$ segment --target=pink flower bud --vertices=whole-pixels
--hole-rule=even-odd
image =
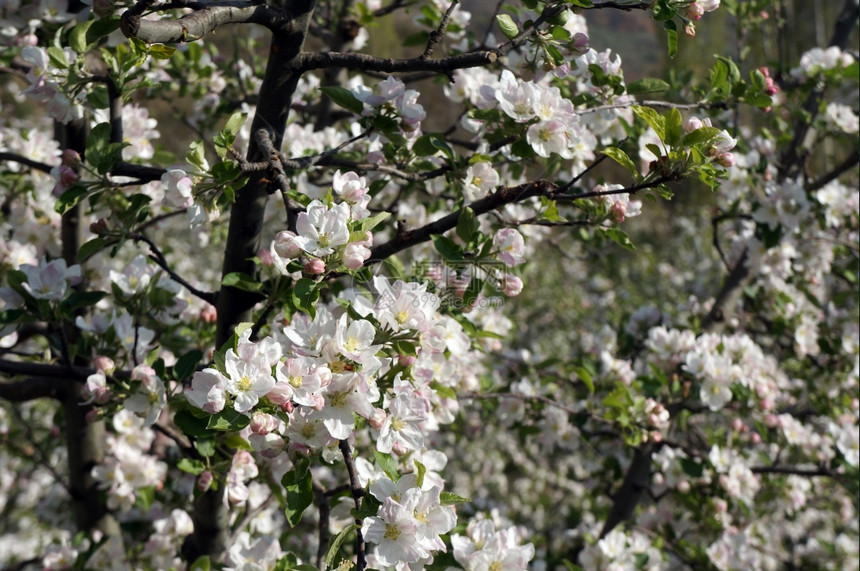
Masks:
[[[724,499],[720,498],[714,498],[713,500],[714,510],[718,513],[724,513],[727,511],[728,505]]]
[[[204,471],[198,476],[197,485],[198,490],[202,492],[206,492],[211,486],[214,478],[213,474],[209,470]]]
[[[703,6],[697,2],[694,1],[687,6],[686,13],[688,17],[692,20],[697,20],[701,19],[705,11]]]
[[[685,480],[680,480],[682,481],[679,481],[676,487],[679,492],[685,494],[690,492],[691,487],[689,481]]]
[[[385,422],[387,415],[385,411],[380,408],[376,408],[372,416],[367,420],[373,429],[380,430]]]
[[[210,304],[208,304],[202,308],[200,312],[200,319],[206,323],[215,323],[217,320],[217,310],[215,306]]]
[[[701,128],[705,125],[700,118],[694,117],[690,117],[684,122],[683,129],[685,133],[689,133]]]
[[[292,259],[299,256],[302,251],[301,247],[295,242],[296,234],[290,231],[282,231],[277,234],[274,243],[274,249],[276,254],[281,257],[287,259]]]
[[[744,425],[742,420],[738,418],[734,418],[733,420],[732,418],[731,425],[733,430],[739,432],[744,428]]]
[[[323,260],[319,258],[314,258],[306,263],[304,266],[304,270],[306,274],[313,275],[319,275],[325,273],[325,264]]]
[[[90,226],[90,230],[93,234],[100,235],[107,233],[108,229],[107,222],[103,218],[99,218],[97,221],[93,222]]]
[[[95,422],[100,420],[103,416],[103,409],[96,408],[88,411],[85,416],[85,421],[87,424],[91,424]],[[57,429],[58,434],[59,436],[59,432]]]
[[[72,149],[65,149],[62,153],[61,157],[62,165],[69,166],[69,167],[77,165],[81,162],[81,158],[80,154],[76,151]]]
[[[590,41],[588,36],[582,33],[578,32],[573,36],[573,42],[571,47],[573,52],[577,53],[578,55],[582,55],[589,51],[589,43]]]
[[[761,436],[756,432],[754,432],[750,434],[750,442],[753,444],[760,444],[762,440]]]
[[[696,35],[696,30],[694,24],[691,22],[685,26],[684,31],[685,31],[685,35],[689,37],[695,37]]]
[[[273,431],[276,427],[276,420],[272,415],[261,412],[255,412],[251,415],[251,419],[249,427],[252,433],[262,435],[266,435]]]
[[[504,278],[503,292],[506,296],[511,297],[518,296],[522,292],[523,286],[523,282],[517,275],[507,274]]]
[[[403,367],[409,367],[413,365],[416,361],[416,357],[411,355],[405,355],[401,354],[398,358],[398,364]]]
[[[293,412],[294,408],[294,406],[292,402],[288,401],[281,404],[281,409],[288,414]]]
[[[662,486],[665,482],[665,478],[663,474],[659,472],[655,473],[652,477],[652,483],[656,486]]]
[[[719,154],[716,159],[718,163],[722,166],[726,168],[732,167],[736,163],[736,159],[733,153],[729,152]]]
[[[106,356],[99,355],[95,357],[93,363],[96,369],[100,372],[105,375],[109,375],[113,373],[115,369],[115,364],[113,360]]]
[[[269,267],[273,265],[273,257],[271,251],[266,249],[259,250],[257,255],[260,260],[262,265],[266,267]]]

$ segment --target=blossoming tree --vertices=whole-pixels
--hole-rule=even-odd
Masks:
[[[391,0],[189,1],[25,0],[0,3],[0,60],[6,77],[0,121],[0,433],[1,561],[15,569],[470,569],[857,568],[860,320],[858,316],[858,61],[849,47],[858,21],[858,1],[844,0],[827,45],[811,46],[797,63],[767,67],[743,45],[735,59],[715,57],[705,78],[671,71],[665,79],[625,80],[619,55],[589,47],[588,18],[596,10],[646,11],[663,27],[670,57],[716,9],[730,11],[741,40],[785,17],[777,3],[706,0],[527,0],[495,3]],[[404,15],[413,27],[400,60],[364,53],[368,39],[386,19]],[[446,120],[427,116],[431,99],[444,100]],[[186,152],[175,154],[185,133],[193,133]]]

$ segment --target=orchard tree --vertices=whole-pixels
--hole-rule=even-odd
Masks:
[[[826,2],[836,16],[822,45],[806,45],[798,62],[783,58],[794,2],[694,0],[357,1],[17,0],[0,3],[0,58],[5,79],[0,120],[0,527],[0,561],[10,569],[547,569],[857,569],[858,562],[860,318],[858,304],[858,1]],[[660,28],[670,67],[665,77],[626,81],[618,54],[591,48],[587,22],[597,11],[649,15]],[[735,53],[699,57],[704,74],[671,66],[679,50],[698,50],[695,35],[719,9],[733,25]],[[396,59],[364,52],[393,35],[404,47]]]

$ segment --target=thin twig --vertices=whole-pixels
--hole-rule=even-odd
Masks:
[[[347,440],[339,440],[339,448],[343,456],[349,479],[351,492],[353,499],[356,511],[360,510],[361,504],[361,500],[365,493],[360,483],[349,443]],[[356,557],[356,567],[357,571],[362,571],[366,568],[365,551],[365,544],[361,532],[362,520],[356,517],[355,522],[359,529],[356,530],[356,539],[355,543]]]
[[[209,292],[204,292],[194,287],[170,268],[164,255],[151,239],[140,233],[136,233],[131,235],[132,240],[145,242],[151,248],[151,258],[175,281],[186,288],[192,294],[202,300],[214,305],[217,300],[217,294]]]

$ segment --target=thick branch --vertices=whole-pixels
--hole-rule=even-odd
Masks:
[[[438,220],[417,229],[399,232],[393,239],[372,249],[371,257],[365,265],[373,265],[396,253],[429,240],[432,235],[441,234],[456,227],[462,208]],[[531,197],[551,194],[557,190],[557,184],[547,180],[540,180],[516,186],[500,188],[494,193],[469,205],[477,216],[508,204],[522,201]]]
[[[282,11],[266,4],[253,5],[246,2],[222,2],[209,4],[177,20],[149,20],[142,18],[142,14],[155,3],[151,0],[142,0],[122,15],[121,28],[126,37],[139,39],[148,44],[157,43],[169,44],[196,41],[224,25],[240,23],[257,23],[273,30],[285,25],[288,16]]]
[[[439,59],[424,59],[420,57],[409,59],[382,58],[358,53],[332,52],[324,52],[304,53],[296,62],[296,72],[301,73],[312,70],[336,67],[365,71],[372,71],[390,73],[398,73],[424,71],[442,73],[447,75],[458,69],[487,66],[495,62],[499,58],[495,50],[482,50]]]
[[[61,400],[66,398],[72,385],[69,380],[56,377],[29,377],[20,381],[8,383],[0,383],[0,398],[10,402],[24,402],[41,398],[50,398]]]

